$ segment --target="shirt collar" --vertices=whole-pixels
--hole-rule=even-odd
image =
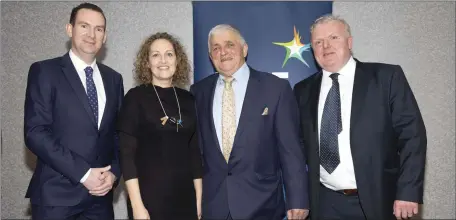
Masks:
[[[352,55],[347,62],[337,73],[341,74],[338,76],[345,76],[354,75],[356,67],[356,62],[353,57]],[[322,71],[324,77],[328,77],[334,72],[329,72],[323,69]]]
[[[248,63],[244,63],[232,76],[233,78],[233,82],[247,82],[249,78],[250,72],[249,68],[247,64]],[[219,75],[218,82],[219,84],[224,83],[224,76],[220,74]]]
[[[84,69],[88,66],[93,67],[91,68],[95,70],[96,66],[96,59],[89,65],[88,65],[81,59],[70,49],[69,54],[71,60],[77,71],[78,72],[84,72]]]

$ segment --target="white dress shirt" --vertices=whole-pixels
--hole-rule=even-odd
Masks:
[[[334,171],[330,175],[320,164],[320,182],[327,187],[334,190],[351,189],[357,188],[351,151],[350,140],[350,123],[352,100],[352,96],[356,64],[355,60],[351,56],[349,60],[346,64],[338,73],[340,74],[338,77],[340,91],[341,107],[342,131],[338,136],[338,142],[340,159],[340,163]],[[320,139],[321,120],[326,98],[332,85],[332,80],[329,76],[333,73],[323,70],[323,75],[321,85],[318,109],[318,136]]]
[[[93,67],[93,80],[95,84],[97,93],[98,105],[98,129],[100,126],[103,115],[106,102],[106,96],[103,81],[95,59],[90,65],[88,65],[82,60],[70,49],[69,54],[71,60],[76,70],[84,88],[87,93],[86,79],[86,75],[84,69],[89,66]],[[86,180],[90,173],[90,168],[80,181],[82,184]]]
[[[237,128],[246,92],[248,82],[250,75],[250,71],[248,65],[245,63],[232,75],[233,79],[232,86],[234,93],[235,104],[236,114],[236,128]],[[217,136],[221,150],[223,151],[222,140],[222,104],[224,85],[224,76],[220,75],[218,79],[217,78],[216,86],[214,94],[213,107],[213,118]]]

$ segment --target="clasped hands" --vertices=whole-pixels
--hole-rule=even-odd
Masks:
[[[89,193],[95,196],[103,196],[107,194],[113,187],[113,185],[116,179],[116,176],[110,171],[111,167],[110,165],[105,167],[99,168],[91,168],[88,178],[83,182],[83,184],[89,191]]]

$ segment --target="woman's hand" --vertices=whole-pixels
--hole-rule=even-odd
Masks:
[[[201,206],[201,201],[197,201],[197,211],[198,219],[201,220],[202,218],[202,212],[201,209],[202,211]]]
[[[136,207],[138,208],[133,208],[133,218],[136,220],[149,220],[150,218],[149,214],[146,208],[144,207]]]

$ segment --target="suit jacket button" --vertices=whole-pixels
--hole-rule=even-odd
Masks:
[[[229,171],[228,176],[231,176],[233,174],[230,172]]]
[[[99,156],[96,156],[96,160],[99,160]]]

